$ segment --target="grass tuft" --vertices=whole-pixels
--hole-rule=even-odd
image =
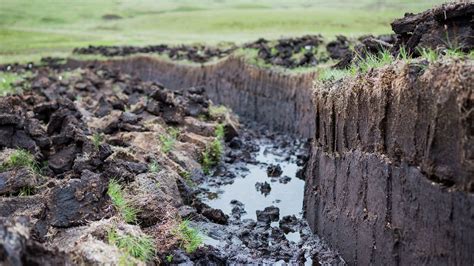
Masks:
[[[217,124],[215,131],[215,137],[213,141],[206,148],[202,153],[201,162],[202,169],[205,175],[210,174],[210,169],[219,163],[221,159],[224,149],[222,142],[224,138],[224,126],[221,124]]]
[[[197,229],[193,228],[189,226],[189,221],[185,220],[183,220],[174,230],[174,234],[179,238],[181,243],[180,245],[187,253],[191,253],[195,252],[198,247],[202,245],[203,241],[202,237]]]
[[[98,150],[100,146],[103,142],[104,141],[104,137],[103,134],[97,133],[95,133],[92,138],[92,140],[94,147]]]
[[[125,198],[122,186],[117,181],[113,179],[109,181],[108,192],[107,192],[111,199],[113,204],[120,214],[126,223],[136,223],[138,210],[133,207]]]
[[[188,186],[193,187],[197,186],[196,185],[192,179],[191,177],[191,173],[187,171],[178,171],[178,174],[184,179]]]
[[[163,134],[159,136],[159,139],[162,145],[162,151],[165,153],[169,153],[174,147],[176,140],[179,135],[180,132],[179,129],[171,128],[169,128],[167,134]]]
[[[158,173],[160,170],[160,166],[156,160],[153,160],[149,165],[148,167],[149,171],[149,172],[154,173]]]
[[[32,72],[28,72],[22,75],[14,73],[10,73],[2,72],[4,73],[0,73],[0,97],[1,97],[5,96],[9,94],[14,94],[19,92],[20,91],[16,88],[14,86],[15,83],[25,79],[25,77],[30,76]]]
[[[422,58],[426,59],[429,63],[433,63],[434,62],[438,59],[439,55],[438,54],[435,50],[426,48],[421,48],[423,49],[419,49],[419,52]]]
[[[0,170],[2,171],[14,168],[27,167],[31,172],[39,174],[40,172],[39,166],[35,160],[34,156],[28,151],[23,149],[20,149],[16,150],[10,154],[9,158],[3,162],[0,166]]]
[[[225,134],[224,125],[220,123],[218,125],[217,123],[215,130],[215,134],[216,138],[220,139],[220,140],[224,139]]]
[[[126,254],[125,259],[127,256],[131,256],[141,261],[145,262],[151,260],[155,254],[155,244],[153,240],[150,236],[134,236],[126,234],[127,235],[119,235],[114,227],[107,232],[107,237],[108,243],[116,246]]]
[[[212,105],[210,106],[209,107],[209,115],[213,118],[217,118],[225,116],[228,112],[229,114],[229,109],[226,107],[222,105]]]
[[[20,189],[19,196],[30,196],[34,194],[35,192],[35,188],[29,187],[24,187]]]
[[[371,69],[378,68],[391,63],[394,61],[394,58],[388,50],[382,50],[382,51],[375,55],[371,54],[367,54],[365,58],[360,60],[357,64],[358,72],[361,73],[366,73]]]

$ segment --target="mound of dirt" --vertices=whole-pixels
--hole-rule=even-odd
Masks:
[[[393,30],[397,35],[398,40],[397,47],[405,46],[410,53],[418,54],[420,49],[425,48],[436,49],[458,49],[465,52],[468,52],[474,49],[474,29],[473,25],[474,7],[474,3],[455,3],[445,4],[433,9],[417,14],[407,13],[403,18],[395,20],[391,25]]]
[[[289,68],[314,66],[323,61],[328,60],[325,58],[316,58],[316,54],[319,46],[323,43],[323,37],[320,35],[307,35],[297,38],[290,38],[280,39],[275,42],[270,42],[264,39],[260,39],[255,42],[244,45],[244,48],[251,48],[258,49],[258,57],[264,60],[268,64],[281,66]]]
[[[162,44],[160,45],[152,45],[143,47],[131,46],[90,46],[83,48],[75,48],[72,53],[79,54],[95,54],[109,57],[120,56],[125,56],[142,53],[153,53],[166,55],[173,60],[186,60],[198,63],[202,63],[210,61],[214,59],[224,57],[230,54],[236,47],[231,47],[227,49],[223,49],[219,48],[201,45],[188,45],[170,46]]]

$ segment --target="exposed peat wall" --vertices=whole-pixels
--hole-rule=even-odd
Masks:
[[[474,253],[474,161],[474,108],[474,66],[471,62],[452,62],[432,65],[425,72],[420,66],[399,64],[387,67],[350,81],[336,83],[331,86],[320,86],[315,89],[316,131],[306,177],[305,200],[306,217],[313,230],[324,237],[339,250],[346,261],[351,264],[454,265],[472,265]]]
[[[230,57],[214,64],[199,65],[186,65],[144,56],[138,56],[125,59],[117,59],[105,61],[85,62],[69,60],[67,65],[73,67],[95,64],[108,65],[126,73],[134,74],[144,80],[160,82],[170,89],[177,89],[194,86],[204,86],[209,97],[214,103],[225,105],[241,116],[266,125],[275,130],[294,134],[308,139],[314,135],[314,108],[312,104],[312,95],[311,90],[316,73],[298,74],[293,74],[273,71],[259,68],[245,62],[244,58],[236,57]]]

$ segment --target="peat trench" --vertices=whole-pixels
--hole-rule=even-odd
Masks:
[[[197,195],[203,202],[218,211],[214,218],[214,223],[196,218],[196,213],[185,207],[181,210],[181,217],[194,218],[192,224],[204,234],[204,243],[213,247],[220,252],[226,253],[225,257],[232,258],[232,262],[249,264],[256,263],[273,264],[277,263],[304,264],[308,265],[321,264],[328,265],[345,264],[341,257],[316,235],[312,233],[303,216],[303,205],[304,187],[303,170],[308,158],[309,143],[297,140],[290,136],[272,133],[262,127],[258,130],[255,123],[247,123],[246,129],[242,129],[240,137],[232,139],[225,157],[225,162],[218,167],[212,176],[204,176],[198,181]]]

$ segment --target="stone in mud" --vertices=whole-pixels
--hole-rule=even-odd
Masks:
[[[146,110],[147,111],[152,114],[158,116],[160,115],[160,106],[159,102],[153,99],[150,99],[147,101]]]
[[[259,210],[256,211],[257,219],[257,221],[266,223],[268,224],[274,221],[278,221],[280,212],[278,207],[272,206],[268,207],[266,207],[263,211]]]
[[[274,165],[272,164],[268,166],[266,172],[268,177],[280,177],[283,172],[280,166],[281,165]]]
[[[266,182],[260,183],[262,182],[257,182],[255,185],[256,189],[262,193],[262,194],[266,196],[271,193],[271,188],[270,184],[265,181]]]
[[[34,174],[28,169],[24,168],[16,169],[0,173],[0,195],[12,194],[19,193],[22,188],[34,188],[38,186],[38,181]]]
[[[48,163],[49,168],[53,170],[56,174],[60,174],[72,169],[73,164],[76,157],[77,149],[77,148],[74,144],[66,147],[61,150],[60,150],[54,154],[49,158]]]
[[[228,219],[229,217],[223,213],[223,211],[219,209],[215,209],[204,203],[200,200],[196,199],[194,199],[191,206],[195,208],[200,213],[205,217],[211,221],[215,223],[222,224],[227,224]]]
[[[279,183],[286,184],[290,182],[291,181],[291,177],[285,176],[281,177],[278,179],[278,181]]]
[[[80,179],[71,179],[54,188],[49,195],[47,203],[48,209],[48,219],[51,225],[57,227],[67,227],[80,225],[92,220],[97,220],[103,218],[106,214],[102,211],[106,206],[108,197],[106,194],[107,184],[106,180],[99,175],[84,169]]]
[[[285,233],[294,232],[298,231],[299,220],[297,219],[295,215],[290,215],[282,217],[279,222],[279,226]]]
[[[219,209],[209,208],[207,208],[203,210],[202,209],[201,213],[203,216],[207,218],[211,221],[215,223],[220,224],[226,225],[228,223],[228,219],[229,217],[223,213],[223,211]]]
[[[69,265],[73,263],[64,253],[54,249],[48,248],[41,244],[31,239],[29,234],[30,228],[29,220],[25,217],[18,217],[14,218],[10,218],[7,220],[0,218],[0,265]]]
[[[242,139],[241,141],[238,137],[234,137],[229,143],[229,147],[232,149],[238,149],[242,148],[243,144]]]
[[[95,111],[95,115],[98,117],[103,117],[111,113],[113,107],[112,106],[106,99],[103,95],[101,98],[100,98]]]
[[[234,206],[233,206],[231,211],[232,217],[236,219],[240,219],[242,215],[246,213],[246,211],[245,211],[243,206],[236,205]]]
[[[121,181],[129,182],[134,180],[136,175],[144,173],[148,171],[148,168],[146,164],[140,163],[119,159],[114,159],[106,162],[104,166],[104,174],[107,176],[113,176],[116,180]]]

